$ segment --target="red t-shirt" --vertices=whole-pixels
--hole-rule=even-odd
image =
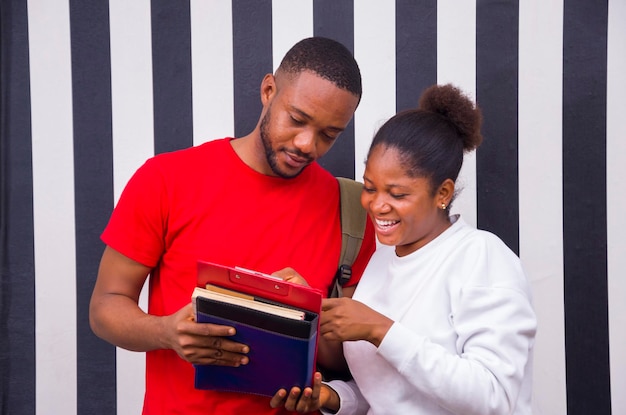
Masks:
[[[130,258],[154,269],[150,277],[149,314],[168,316],[188,304],[196,281],[196,260],[202,260],[255,269],[268,274],[289,266],[299,272],[311,286],[327,292],[337,268],[341,244],[338,182],[315,162],[294,179],[286,179],[263,175],[253,170],[240,160],[230,145],[230,139],[220,139],[187,149],[155,156],[138,169],[127,185],[101,238],[105,243]],[[270,409],[268,397],[199,390],[194,389],[194,370],[191,364],[183,360],[172,349],[146,352],[146,389],[143,414],[283,414],[287,411]],[[373,230],[368,222],[365,241],[353,269],[353,284],[358,280],[375,247]]]

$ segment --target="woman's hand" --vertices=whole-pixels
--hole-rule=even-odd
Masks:
[[[323,338],[327,340],[343,341],[366,340],[378,347],[394,321],[370,308],[361,302],[348,298],[343,298],[323,299],[322,304],[322,311],[320,327],[320,333]]]
[[[316,411],[323,407],[332,411],[337,411],[339,408],[339,397],[335,391],[326,385],[322,385],[322,377],[320,372],[315,372],[314,381],[312,387],[307,387],[302,391],[297,387],[292,388],[288,395],[286,389],[281,389],[271,398],[270,405],[273,408],[283,407],[289,411],[294,411],[300,413],[307,413]]]

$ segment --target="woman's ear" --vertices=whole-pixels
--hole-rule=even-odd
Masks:
[[[454,181],[448,178],[441,184],[437,192],[436,199],[438,205],[443,206],[448,206],[451,202],[454,195],[455,185]]]

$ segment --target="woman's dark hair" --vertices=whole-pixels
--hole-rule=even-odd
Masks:
[[[464,153],[474,150],[482,143],[482,136],[480,132],[482,117],[480,109],[459,89],[450,84],[434,85],[426,89],[420,98],[418,108],[402,111],[387,121],[377,132],[372,142],[368,155],[378,146],[397,150],[409,176],[429,179],[433,195],[444,180],[449,179],[456,181],[462,165]]]
[[[311,37],[302,40],[295,44],[285,55],[277,71],[290,75],[298,74],[305,70],[310,71],[331,82],[340,88],[349,91],[360,99],[362,94],[362,81],[359,67],[351,52],[342,44],[334,40],[323,37]]]

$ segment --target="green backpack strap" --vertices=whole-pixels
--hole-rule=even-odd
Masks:
[[[367,213],[363,208],[360,201],[363,184],[352,179],[337,177],[340,188],[340,201],[342,236],[342,245],[337,274],[329,297],[337,297],[341,296],[341,287],[350,279],[352,271],[351,267],[358,255],[364,237],[367,217]]]

